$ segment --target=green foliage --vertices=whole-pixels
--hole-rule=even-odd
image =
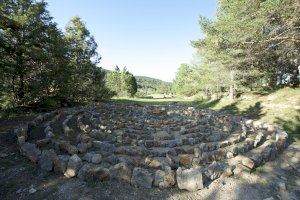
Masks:
[[[221,91],[229,91],[232,95],[236,95],[235,91],[256,90],[267,87],[272,89],[284,86],[290,86],[297,87],[300,83],[296,76],[300,74],[297,68],[300,64],[299,56],[300,50],[300,2],[296,0],[219,0],[218,5],[217,18],[214,20],[210,20],[204,17],[200,17],[199,23],[204,36],[202,39],[191,42],[197,51],[197,59],[201,61],[194,68],[194,79],[193,83],[197,83],[197,89],[206,91],[207,94],[217,93]],[[190,78],[187,78],[185,85],[191,84]]]
[[[162,80],[157,79],[144,76],[136,76],[137,83],[139,96],[145,96],[153,94],[167,94],[171,93],[171,83],[162,81]]]
[[[18,106],[41,105],[60,105],[64,102],[76,101],[77,102],[83,102],[107,99],[111,96],[110,92],[105,88],[104,79],[105,73],[99,68],[95,66],[99,61],[96,51],[97,45],[82,21],[77,17],[73,18],[67,27],[65,36],[60,32],[46,8],[46,4],[44,1],[22,0],[7,0],[0,4],[0,101],[0,108],[10,108]]]
[[[137,85],[136,78],[124,67],[121,73],[120,70],[118,66],[116,66],[114,71],[110,72],[107,73],[106,78],[106,83],[107,87],[115,93],[115,95],[122,97],[132,97],[136,94],[137,90]]]
[[[198,82],[196,81],[195,72],[195,68],[192,67],[186,64],[182,64],[178,70],[176,74],[176,77],[174,81],[173,82],[173,86],[172,90],[177,94],[187,96],[191,96],[195,94],[199,91]]]

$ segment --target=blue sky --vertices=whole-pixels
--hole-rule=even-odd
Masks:
[[[115,65],[124,66],[135,75],[143,75],[161,79],[167,81],[172,81],[175,77],[175,72],[181,63],[190,63],[194,50],[190,45],[190,41],[201,37],[198,21],[200,14],[213,19],[215,15],[216,9],[216,0],[46,0],[48,3],[48,9],[61,29],[63,29],[71,17],[76,15],[81,17],[98,44],[98,51],[102,58],[100,66],[107,69],[113,69]]]

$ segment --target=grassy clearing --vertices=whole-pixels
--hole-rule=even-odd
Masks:
[[[246,93],[234,101],[226,98],[218,99],[202,99],[198,97],[186,99],[175,97],[177,98],[163,98],[163,96],[155,95],[143,98],[119,98],[113,99],[114,102],[121,103],[138,103],[146,105],[175,105],[194,106],[200,108],[206,108],[216,110],[226,111],[234,114],[238,114],[252,119],[256,119],[266,123],[275,124],[285,129],[288,133],[293,135],[295,138],[300,139],[300,89],[284,88],[273,92],[251,93]]]

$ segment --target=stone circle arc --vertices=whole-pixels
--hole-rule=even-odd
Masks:
[[[221,112],[177,106],[144,106],[136,104],[123,104],[103,103],[97,105],[93,105],[64,109],[42,114],[26,125],[22,125],[14,130],[20,149],[21,153],[44,170],[49,171],[55,171],[63,174],[67,177],[76,177],[88,181],[106,181],[112,179],[129,182],[134,186],[148,188],[154,187],[165,188],[177,186],[181,189],[192,191],[202,189],[208,182],[213,181],[221,176],[237,175],[245,171],[249,172],[264,163],[275,159],[277,155],[286,148],[288,141],[288,136],[286,132],[276,127],[270,125]]]

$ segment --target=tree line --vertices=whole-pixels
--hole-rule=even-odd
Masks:
[[[203,38],[191,42],[196,51],[195,58],[192,64],[184,64],[180,66],[175,78],[173,90],[178,94],[189,96],[202,92],[209,96],[222,93],[227,92],[231,98],[235,98],[238,92],[266,89],[274,89],[287,86],[294,87],[299,87],[300,45],[300,2],[295,0],[218,0],[218,5],[216,18],[212,20],[201,16],[199,21],[201,30],[204,34]]]
[[[138,88],[136,79],[133,74],[130,73],[126,68],[125,66],[122,70],[122,72],[118,66],[116,66],[114,70],[110,72],[107,73],[106,78],[106,84],[109,89],[115,93],[113,94],[117,96],[128,97],[133,97],[136,93]]]
[[[64,33],[59,29],[47,10],[47,5],[44,1],[24,0],[6,0],[0,4],[0,108],[9,108],[19,106],[34,106],[42,104],[68,104],[74,102],[82,102],[101,101],[109,98],[114,94],[105,86],[105,73],[101,68],[96,66],[99,62],[101,58],[97,52],[97,44],[83,21],[78,17],[73,17],[66,26]]]

